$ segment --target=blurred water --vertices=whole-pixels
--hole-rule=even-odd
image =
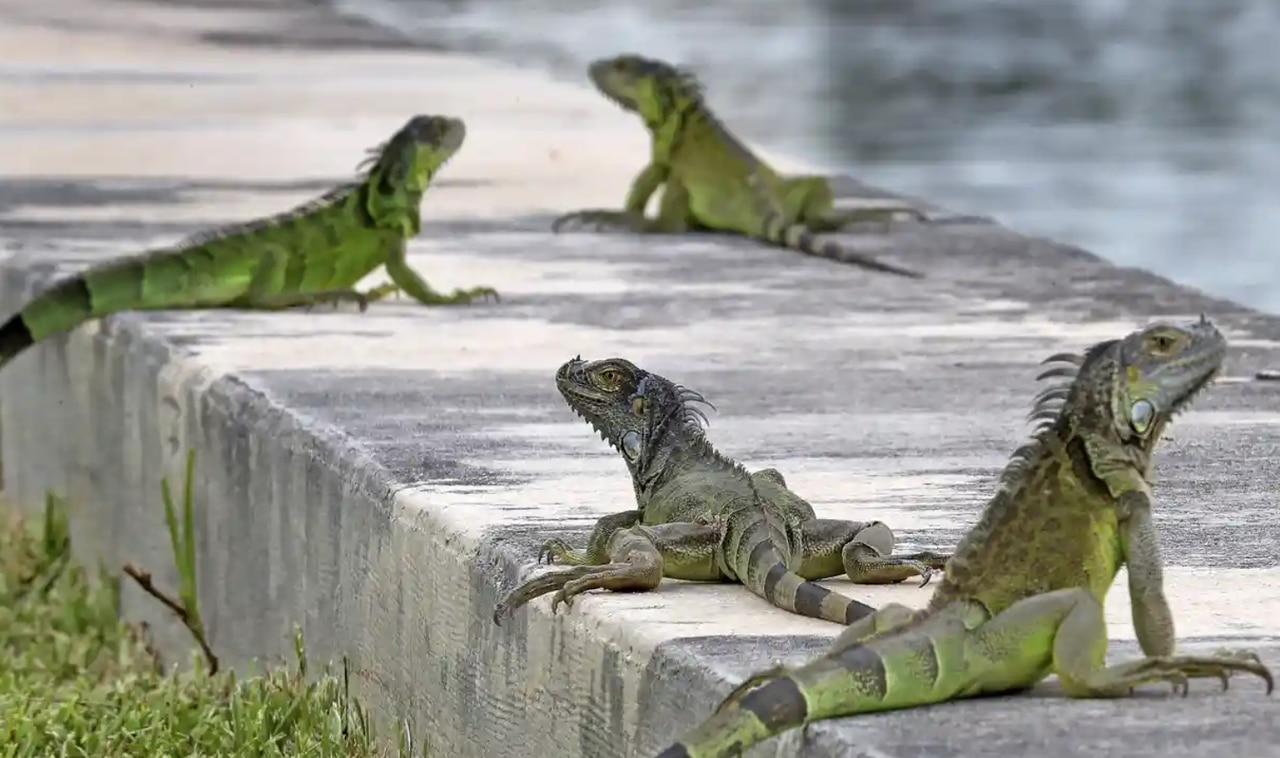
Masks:
[[[753,139],[884,187],[930,198],[957,210],[994,215],[1015,228],[1081,245],[1118,263],[1144,266],[1184,283],[1270,311],[1280,312],[1280,257],[1272,249],[1280,224],[1280,57],[1280,5],[1262,0],[1164,0],[974,0],[954,5],[928,0],[765,0],[689,3],[672,0],[613,0],[609,3],[568,0],[333,0],[342,9],[444,46],[537,65],[585,83],[582,67],[594,57],[632,50],[691,66],[706,81],[712,105],[732,127]]]

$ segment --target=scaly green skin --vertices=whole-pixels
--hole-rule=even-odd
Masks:
[[[1063,364],[1040,375],[1068,380],[1039,394],[1031,417],[1041,421],[1031,442],[1015,451],[998,490],[973,529],[961,541],[926,609],[917,611],[891,603],[845,630],[824,655],[793,670],[777,667],[752,676],[734,691],[709,719],[660,754],[660,758],[708,758],[735,755],[781,732],[821,719],[931,704],[952,699],[1025,689],[1054,672],[1072,697],[1125,697],[1133,686],[1164,681],[1185,692],[1190,678],[1219,677],[1226,688],[1228,675],[1242,671],[1262,677],[1270,694],[1273,676],[1252,651],[1220,651],[1215,655],[1174,655],[1174,625],[1162,584],[1162,568],[1152,516],[1152,452],[1166,425],[1218,373],[1227,347],[1223,335],[1202,316],[1199,322],[1183,326],[1156,324],[1120,339],[1098,343],[1082,355],[1058,354],[1045,362]],[[1128,565],[1133,621],[1144,658],[1106,667],[1105,597],[1121,565]]]
[[[588,362],[576,357],[559,368],[555,381],[566,402],[623,455],[633,480],[637,508],[600,518],[585,550],[573,549],[560,539],[548,540],[538,555],[568,563],[570,567],[535,576],[511,591],[494,612],[495,623],[535,597],[554,591],[552,610],[587,590],[641,591],[655,589],[663,577],[708,582],[739,582],[777,607],[802,615],[848,625],[872,612],[872,608],[810,581],[845,574],[856,583],[892,583],[920,574],[926,583],[934,570],[943,568],[949,556],[926,552],[893,557],[894,535],[883,523],[817,519],[810,504],[789,490],[777,469],[751,472],[717,452],[703,435],[704,416],[694,403],[706,403],[701,395],[619,358]]]
[[[373,157],[371,166],[358,182],[343,185],[304,205],[275,216],[191,237],[173,248],[155,250],[102,264],[61,280],[35,298],[0,327],[0,368],[34,343],[95,318],[122,311],[137,310],[230,308],[274,310],[342,301],[355,301],[363,311],[369,303],[401,289],[423,305],[453,305],[498,295],[493,288],[482,286],[446,294],[435,291],[406,263],[406,241],[420,232],[420,202],[433,176],[461,146],[465,137],[465,124],[457,118],[419,115],[410,119]],[[393,283],[360,293],[353,286],[382,264]]]
[[[588,68],[589,77],[603,94],[623,108],[640,116],[653,139],[650,162],[634,179],[622,210],[588,209],[557,217],[552,227],[557,232],[569,224],[642,233],[679,233],[694,230],[738,233],[815,256],[907,277],[922,278],[920,273],[885,263],[815,236],[862,220],[889,220],[895,212],[906,212],[923,221],[926,215],[911,207],[836,210],[828,177],[818,176],[783,177],[754,154],[717,119],[704,102],[701,85],[691,73],[663,62],[630,54],[595,61]],[[644,216],[650,197],[661,187],[665,187],[656,219]]]

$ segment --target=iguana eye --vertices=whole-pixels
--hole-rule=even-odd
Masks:
[[[603,389],[610,390],[617,389],[621,384],[623,379],[621,371],[615,368],[606,368],[596,373],[597,382]]]
[[[621,450],[625,457],[630,461],[635,461],[639,456],[642,448],[640,433],[633,431],[629,431],[622,437],[621,444]]]
[[[1176,337],[1167,333],[1158,333],[1150,336],[1149,338],[1151,346],[1156,352],[1166,353],[1172,350],[1176,342]]]
[[[1155,409],[1152,403],[1144,399],[1140,399],[1131,406],[1130,413],[1130,420],[1132,428],[1139,434],[1145,433],[1149,428],[1155,416]]]

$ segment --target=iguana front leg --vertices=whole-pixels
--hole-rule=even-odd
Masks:
[[[829,177],[817,175],[787,177],[781,181],[780,191],[788,218],[804,225],[814,233],[835,232],[850,224],[868,221],[879,221],[887,223],[897,214],[902,213],[910,215],[921,222],[929,219],[923,211],[909,206],[845,209],[836,209]]]
[[[965,646],[968,669],[975,676],[978,692],[996,692],[1035,682],[1047,665],[1056,674],[1067,694],[1082,698],[1110,698],[1128,695],[1135,686],[1164,681],[1185,693],[1190,678],[1218,678],[1226,689],[1230,673],[1251,673],[1265,680],[1268,694],[1274,687],[1273,675],[1252,650],[1222,651],[1214,655],[1157,655],[1105,666],[1107,636],[1103,606],[1084,588],[1069,588],[1045,593],[1018,601],[968,634]],[[1044,650],[1044,642],[1051,641],[1050,650]]]
[[[537,562],[541,563],[545,557],[546,564],[551,564],[554,559],[569,565],[598,565],[610,562],[608,550],[609,542],[618,530],[629,528],[641,522],[643,512],[638,509],[605,515],[597,521],[588,540],[588,547],[584,550],[573,548],[561,538],[552,538],[545,541],[538,553]]]
[[[456,289],[448,295],[436,291],[407,264],[405,240],[399,239],[389,246],[385,263],[387,273],[398,288],[423,305],[450,305],[467,304],[476,298],[485,299],[492,297],[496,303],[501,299],[494,288],[487,286],[480,286],[464,289]]]
[[[571,224],[577,228],[586,228],[596,231],[618,231],[641,234],[678,234],[695,228],[696,224],[692,215],[687,188],[679,180],[666,180],[656,217],[650,218],[645,215],[643,204],[636,208],[631,207],[644,193],[634,188],[627,201],[628,207],[622,210],[602,209],[587,209],[563,215],[553,222],[552,231],[558,233],[565,230],[565,226]]]
[[[569,607],[576,595],[594,589],[607,589],[613,591],[647,591],[656,588],[664,577],[698,581],[718,581],[722,578],[716,554],[721,532],[718,526],[681,522],[648,526],[640,525],[616,531],[608,543],[609,562],[601,565],[579,565],[538,575],[517,586],[495,607],[494,620],[496,624],[536,597],[553,592],[552,613],[563,603]]]
[[[900,582],[917,575],[922,576],[921,587],[929,582],[934,572],[943,569],[950,555],[925,551],[903,555],[892,555],[896,537],[886,524],[878,521],[864,523],[832,519],[815,519],[802,524],[802,552],[797,573],[810,580],[827,578],[845,573],[852,582],[862,584],[884,584]]]
[[[633,181],[624,204],[624,211],[631,213],[644,213],[653,194],[666,182],[670,172],[667,165],[653,162],[649,162],[639,173]]]
[[[1144,654],[1151,657],[1173,655],[1176,641],[1173,617],[1163,589],[1163,575],[1157,535],[1151,517],[1151,506],[1149,498],[1143,491],[1129,491],[1120,496],[1116,507],[1121,521],[1120,531],[1121,543],[1128,572],[1128,581],[1131,600],[1131,613],[1137,639]]]

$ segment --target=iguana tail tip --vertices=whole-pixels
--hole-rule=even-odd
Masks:
[[[15,357],[34,343],[33,335],[22,318],[21,314],[15,314],[0,327],[0,369]]]

